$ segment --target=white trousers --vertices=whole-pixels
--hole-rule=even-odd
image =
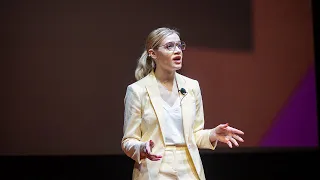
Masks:
[[[173,146],[169,145],[168,147],[167,145],[165,151],[160,168],[159,175],[159,179],[162,180],[198,180],[199,178],[196,171],[186,146]]]

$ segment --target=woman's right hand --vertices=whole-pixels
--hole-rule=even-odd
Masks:
[[[156,155],[152,153],[152,149],[154,146],[154,142],[151,140],[150,140],[146,142],[141,146],[140,152],[142,153],[140,153],[141,159],[147,158],[152,161],[157,161],[161,159],[163,157],[160,155]]]

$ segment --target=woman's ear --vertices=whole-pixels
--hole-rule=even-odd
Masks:
[[[148,52],[148,57],[149,55],[152,59],[156,59],[157,55],[156,57],[156,53],[153,49],[149,49]]]

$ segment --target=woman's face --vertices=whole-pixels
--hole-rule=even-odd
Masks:
[[[171,73],[182,68],[182,54],[183,56],[182,49],[183,51],[185,46],[184,42],[181,42],[180,38],[177,34],[173,33],[175,34],[170,35],[164,39],[156,50],[151,50],[150,54],[153,59],[154,59],[156,63],[156,67],[157,71],[158,69],[162,71]]]

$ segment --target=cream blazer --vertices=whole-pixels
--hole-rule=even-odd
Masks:
[[[154,72],[152,72],[142,79],[128,86],[124,100],[125,108],[124,115],[123,136],[121,144],[124,153],[135,161],[132,177],[132,179],[138,179],[153,180],[157,179],[161,162],[161,160],[157,161],[151,161],[148,159],[140,159],[140,147],[145,141],[152,140],[156,143],[152,151],[155,155],[164,155],[165,145],[164,136],[162,132],[164,125],[163,105]],[[210,129],[204,129],[204,116],[202,99],[200,87],[198,81],[189,78],[178,73],[175,73],[178,89],[182,88],[186,89],[187,93],[186,95],[179,94],[181,100],[184,136],[192,161],[201,180],[205,179],[204,170],[198,148],[205,149],[210,149],[214,150],[217,144],[217,141],[212,145],[209,139]]]

